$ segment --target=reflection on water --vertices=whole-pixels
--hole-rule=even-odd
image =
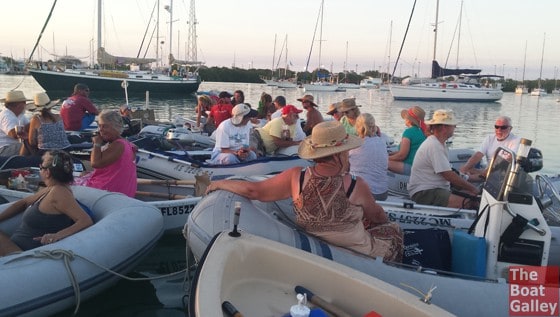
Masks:
[[[500,115],[509,115],[513,121],[513,134],[533,140],[533,145],[542,151],[544,158],[544,166],[541,173],[556,174],[560,172],[560,160],[555,159],[560,156],[560,143],[554,127],[560,123],[560,104],[555,100],[560,96],[550,95],[542,97],[505,93],[501,101],[488,103],[419,102],[407,101],[394,101],[389,91],[382,91],[371,89],[349,89],[345,92],[314,92],[315,101],[319,106],[319,110],[324,114],[330,104],[340,101],[344,98],[355,97],[363,112],[371,112],[382,131],[399,141],[404,127],[404,122],[400,115],[400,111],[417,104],[426,110],[428,120],[435,110],[444,108],[453,110],[460,123],[457,127],[453,141],[455,147],[465,147],[478,149],[484,137],[488,134],[494,133],[493,128],[495,118]],[[301,89],[281,89],[260,84],[202,82],[199,91],[220,90],[232,91],[239,89],[244,91],[247,102],[256,108],[261,94],[266,91],[274,97],[281,94],[286,97],[288,104],[293,104],[301,108],[301,104],[296,100],[306,93]],[[193,117],[197,99],[193,96],[180,97],[174,96],[170,97],[152,96],[149,101],[149,107],[154,108],[158,120],[172,121],[175,116]],[[20,88],[29,97],[42,90],[31,76],[0,76],[0,95],[4,96],[5,92],[13,88],[24,78]],[[122,96],[105,96],[93,91],[90,98],[101,108],[116,108],[125,102],[124,90]],[[145,95],[129,96],[129,102],[133,107],[145,107]],[[68,87],[68,96],[73,88]]]

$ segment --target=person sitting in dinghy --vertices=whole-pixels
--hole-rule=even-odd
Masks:
[[[375,123],[375,119],[370,113],[364,113],[359,115],[356,121],[356,130],[359,137],[363,139],[364,144],[358,148],[350,150],[349,154],[350,170],[351,173],[362,177],[367,183],[376,200],[385,201],[388,196],[388,181],[387,177],[388,161],[387,147],[385,141],[377,135],[378,128]]]
[[[305,137],[303,130],[299,121],[299,113],[304,111],[292,105],[287,105],[281,108],[281,117],[272,119],[267,124],[260,128],[255,129],[253,136],[259,146],[257,146],[259,156],[279,154],[290,155],[295,153],[300,143]]]
[[[389,221],[383,209],[375,200],[366,182],[360,177],[349,174],[349,150],[360,147],[364,142],[356,136],[350,135],[338,121],[328,121],[317,124],[313,129],[311,135],[300,143],[298,153],[301,158],[314,160],[315,166],[303,170],[299,167],[294,167],[260,182],[252,182],[240,180],[213,180],[207,188],[207,193],[217,190],[227,190],[250,199],[268,202],[293,198],[297,224],[306,231],[334,245],[347,248],[374,257],[380,256],[389,261],[401,261],[403,253],[403,233],[398,224]]]
[[[3,211],[0,215],[0,222],[9,219],[22,212],[24,213],[19,228],[10,236],[0,231],[0,256],[31,249],[47,244],[54,243],[91,226],[93,222],[89,215],[83,210],[75,199],[69,186],[73,180],[73,159],[69,154],[61,150],[47,151],[42,158],[42,162],[39,166],[41,178],[47,187],[41,189],[35,194],[15,202]]]
[[[216,140],[215,146],[210,160],[211,164],[220,164],[224,165],[235,164],[242,162],[246,162],[257,159],[257,155],[254,150],[249,147],[252,128],[252,125],[248,124],[251,119],[257,117],[258,112],[245,104],[237,104],[232,111],[233,117],[224,121],[219,125],[215,132]]]
[[[405,121],[406,128],[402,135],[401,141],[399,145],[398,151],[394,152],[389,155],[388,169],[393,172],[406,175],[410,175],[412,164],[417,151],[426,138],[427,127],[424,121],[425,116],[425,112],[420,106],[415,106],[401,111],[401,116]]]
[[[486,174],[486,170],[477,169],[475,166],[481,161],[483,157],[486,157],[487,162],[489,163],[498,147],[510,148],[513,152],[517,152],[520,142],[520,137],[516,136],[511,132],[513,127],[511,118],[507,116],[499,116],[496,120],[494,126],[495,133],[487,136],[482,143],[480,149],[470,157],[468,161],[460,168],[460,172],[469,175],[469,178],[477,179]]]
[[[76,178],[75,185],[91,187],[114,192],[119,192],[134,198],[136,194],[137,186],[136,166],[135,161],[137,148],[134,144],[121,137],[124,128],[122,119],[119,113],[113,110],[105,109],[99,115],[98,123],[99,129],[99,135],[92,136],[93,146],[90,158],[91,165],[94,171]]]
[[[480,193],[479,189],[456,173],[452,169],[451,163],[449,161],[447,148],[445,144],[446,140],[453,136],[458,121],[455,119],[453,111],[440,109],[434,112],[432,120],[425,122],[429,125],[431,134],[422,144],[417,152],[412,166],[410,179],[407,188],[411,199],[417,203],[431,205],[455,208],[462,208],[477,209],[478,205],[478,200],[451,193],[451,185],[463,190],[468,194],[475,197]]]

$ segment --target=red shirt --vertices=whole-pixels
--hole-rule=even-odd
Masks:
[[[84,96],[78,94],[74,94],[63,102],[60,112],[64,125],[64,129],[68,131],[80,131],[82,123],[82,119],[86,113],[98,114],[98,110],[88,98]]]
[[[226,120],[232,117],[232,111],[233,107],[231,103],[222,103],[223,98],[219,103],[212,106],[210,112],[209,116],[213,118],[215,123],[215,126],[218,127],[221,122]]]

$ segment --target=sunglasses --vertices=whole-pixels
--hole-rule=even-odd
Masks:
[[[510,127],[507,125],[499,126],[501,125],[495,125],[495,127],[494,125],[495,129],[506,130]]]

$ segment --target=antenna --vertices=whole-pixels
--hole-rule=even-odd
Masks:
[[[198,24],[196,19],[195,6],[195,0],[191,0],[190,3],[189,21],[188,22],[189,26],[188,37],[188,44],[186,60],[195,64],[198,62],[197,53],[197,45],[196,24]]]

